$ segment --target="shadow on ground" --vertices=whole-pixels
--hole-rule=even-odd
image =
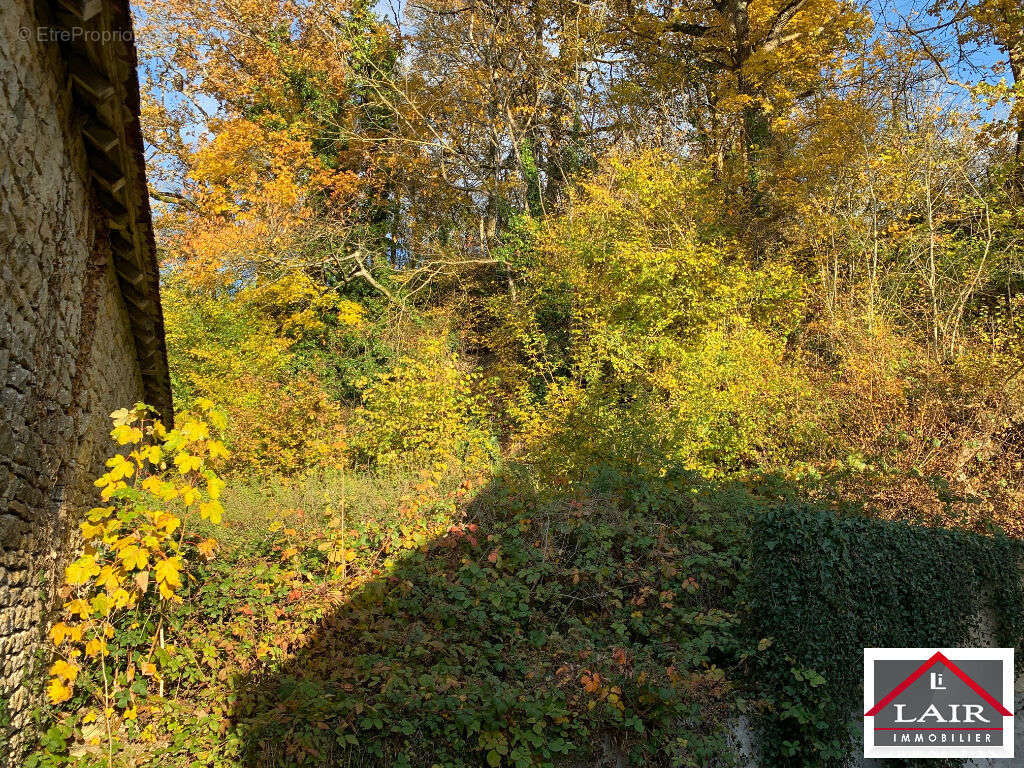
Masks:
[[[742,553],[741,528],[725,493],[713,509],[689,493],[689,476],[655,485],[599,478],[586,493],[544,499],[495,480],[468,507],[464,524],[397,560],[386,575],[367,584],[321,625],[295,657],[273,672],[244,680],[234,715],[251,765],[454,766],[514,765],[619,766],[638,759],[649,765],[726,765],[728,725],[737,695],[728,678],[738,650],[733,594]]]
[[[770,651],[758,644],[769,631],[784,635],[786,628],[764,626],[792,614],[762,599],[760,613],[748,603],[748,571],[753,551],[763,571],[773,558],[751,545],[751,520],[793,492],[779,484],[756,493],[736,485],[710,486],[684,473],[652,482],[631,480],[613,473],[596,479],[585,492],[543,497],[498,479],[485,488],[466,509],[465,523],[393,562],[384,575],[358,589],[284,665],[241,681],[233,719],[251,766],[393,766],[403,768],[549,765],[570,768],[616,768],[629,765],[714,767],[735,764],[732,733],[738,718],[793,702],[758,694],[754,679],[779,680],[763,673],[765,664],[795,666],[787,652],[832,657],[833,670],[858,662],[862,643],[878,644],[875,618],[918,593],[913,574],[894,572],[889,593],[872,607],[870,593],[842,643],[831,643],[808,625],[789,646],[780,640]],[[799,572],[807,557],[807,573],[785,597],[806,608],[837,574],[855,587],[858,568],[837,561],[824,564],[808,538],[804,550],[778,554]],[[971,606],[952,613],[946,638],[920,637],[923,630],[889,621],[901,644],[948,645],[971,629]],[[788,722],[788,737],[800,740],[817,724]],[[777,751],[774,765],[810,765],[803,756],[780,762]],[[820,520],[822,511],[800,504],[801,513]],[[844,685],[852,691],[858,681],[847,675]]]

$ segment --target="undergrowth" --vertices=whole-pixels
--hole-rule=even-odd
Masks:
[[[575,488],[539,489],[529,473],[512,466],[495,475],[427,471],[335,474],[302,482],[282,481],[225,490],[219,552],[196,564],[166,618],[167,639],[148,687],[135,685],[132,715],[114,719],[114,766],[407,766],[411,768],[666,766],[709,768],[741,765],[734,728],[745,716],[758,727],[766,766],[838,766],[852,751],[848,725],[857,719],[856,665],[845,668],[867,643],[926,641],[936,626],[942,639],[961,640],[986,597],[990,577],[1020,554],[1004,540],[875,522],[779,500],[795,493],[776,478],[756,484],[714,483],[684,472],[640,479],[607,469]],[[28,766],[106,766],[108,745],[82,704],[46,714],[49,724]],[[997,597],[1006,636],[1020,638],[1022,596],[1006,578]],[[956,605],[952,552],[969,551],[978,567]],[[921,587],[880,602],[873,583],[942,586],[932,598]],[[110,645],[130,642],[139,617],[122,618]],[[920,616],[937,607],[933,622],[921,623]]]

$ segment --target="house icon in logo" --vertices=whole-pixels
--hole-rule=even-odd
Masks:
[[[1004,757],[1013,755],[1013,714],[1011,710],[1013,683],[1012,649],[866,649],[865,654],[865,757]]]

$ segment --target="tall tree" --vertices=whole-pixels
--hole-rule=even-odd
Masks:
[[[638,4],[628,0],[618,0],[616,25],[618,53],[636,68],[649,71],[648,81],[668,90],[681,84],[691,106],[688,114],[697,142],[722,173],[730,163],[746,174],[772,142],[772,122],[786,114],[795,103],[812,95],[821,82],[824,72],[850,50],[852,34],[865,29],[869,19],[849,0],[655,0]]]
[[[328,283],[369,272],[363,256],[367,243],[385,238],[390,180],[378,147],[389,131],[388,110],[372,99],[364,81],[368,60],[377,68],[393,66],[397,55],[390,31],[363,4],[339,0],[199,0],[145,0],[141,3],[140,34],[144,67],[145,118],[155,176],[154,198],[166,204],[161,220],[180,265],[212,280],[233,281],[302,270]]]

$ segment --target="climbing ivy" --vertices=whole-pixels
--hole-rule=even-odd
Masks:
[[[792,502],[758,515],[752,522],[750,573],[746,586],[749,630],[763,651],[754,656],[754,682],[769,705],[761,732],[764,766],[841,766],[856,749],[854,735],[861,726],[858,709],[862,700],[863,648],[868,647],[954,647],[970,645],[980,616],[988,609],[998,619],[996,642],[1006,647],[1024,645],[1024,604],[1020,570],[1024,541],[873,520],[856,514],[842,515]]]

